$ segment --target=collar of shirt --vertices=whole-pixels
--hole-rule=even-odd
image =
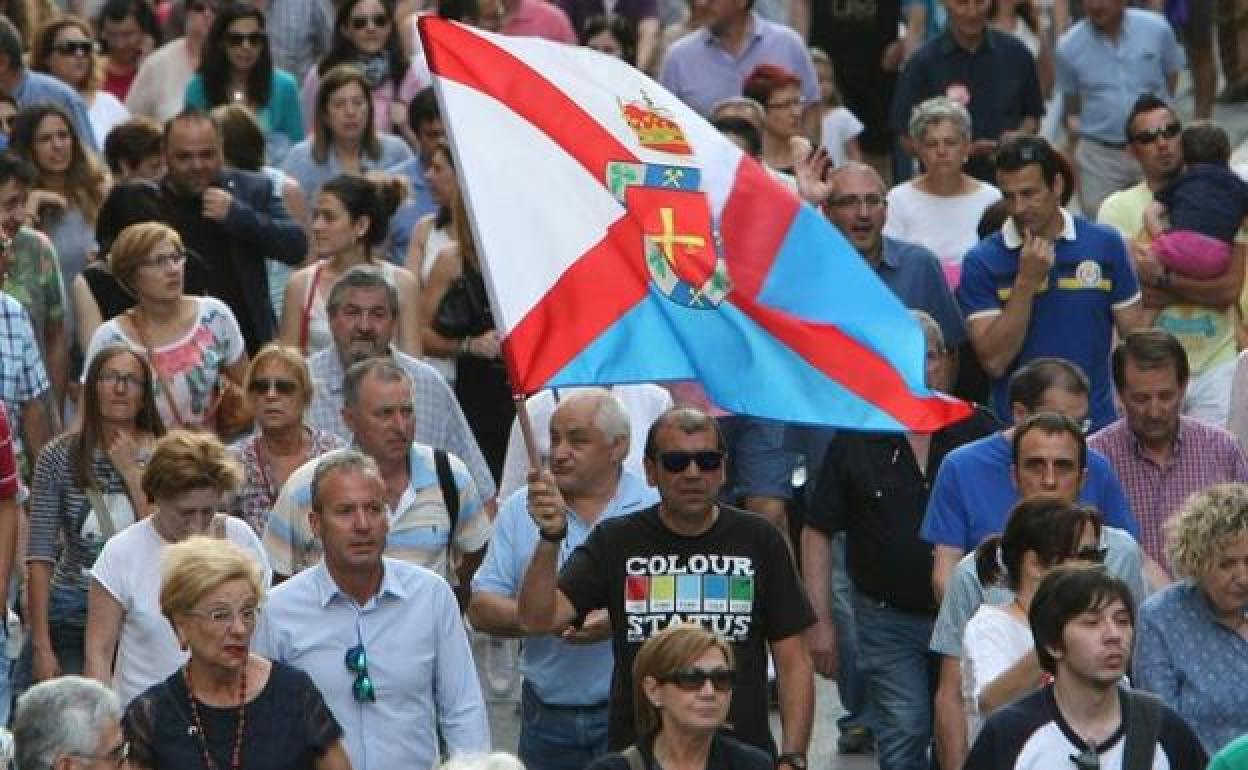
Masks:
[[[1012,217],[1006,220],[1001,230],[1006,248],[1011,250],[1021,248],[1023,241],[1022,237],[1017,228]],[[1060,209],[1063,219],[1063,228],[1057,238],[1072,241],[1076,241],[1076,230],[1073,216],[1066,209]]]
[[[314,365],[315,355],[310,363],[310,368],[315,378],[318,369],[321,369],[322,381],[332,394],[342,394],[344,390],[345,372],[335,344],[327,349],[317,354],[326,356],[325,363],[318,366]],[[389,347],[388,352],[389,357],[396,366],[400,365],[396,359],[394,347]]]
[[[1169,465],[1173,465],[1177,460],[1183,448],[1186,438],[1190,435],[1191,427],[1184,416],[1180,415],[1178,427],[1169,457]],[[1136,434],[1130,428],[1125,418],[1123,418],[1123,425],[1127,435],[1128,444],[1138,459],[1156,464],[1154,460],[1146,454]]]
[[[742,56],[754,45],[760,41],[763,35],[761,19],[756,12],[750,11],[750,31],[749,40],[738,56]],[[709,27],[704,27],[702,32],[705,36],[704,41],[706,45],[719,47],[725,50],[721,42],[721,38],[710,31]]]
[[[314,580],[318,601],[322,608],[328,607],[335,599],[354,604],[355,599],[339,589],[323,560],[314,567]],[[409,591],[398,578],[395,570],[389,568],[389,560],[383,557],[383,578],[377,593],[360,609],[364,609],[376,603],[380,598],[388,596],[401,600],[408,598]]]
[[[940,52],[947,56],[959,51],[973,55],[982,50],[995,50],[996,44],[992,27],[986,24],[981,41],[980,46],[973,51],[964,47],[955,39],[951,27],[947,25],[943,34],[939,39]]]
[[[880,249],[881,255],[879,263],[874,266],[878,273],[884,269],[895,271],[899,269],[901,264],[900,257],[898,253],[897,242],[885,236],[881,236],[881,245]]]

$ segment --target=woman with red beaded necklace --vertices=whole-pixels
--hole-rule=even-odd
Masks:
[[[131,767],[218,770],[350,770],[340,727],[311,679],[300,670],[249,653],[264,587],[261,569],[245,550],[225,540],[196,536],[167,548],[163,561],[160,607],[183,648],[191,652],[187,663],[163,682],[153,686],[131,703],[122,722],[131,744]]]

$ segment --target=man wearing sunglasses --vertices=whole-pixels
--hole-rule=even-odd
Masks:
[[[130,747],[123,734],[121,723],[122,711],[117,695],[101,683],[79,676],[64,676],[42,682],[30,688],[17,702],[13,726],[14,768],[84,768],[88,770],[104,770],[127,767]]]
[[[1128,242],[1147,306],[1161,308],[1153,325],[1173,333],[1186,352],[1190,376],[1182,405],[1184,413],[1218,425],[1226,425],[1237,350],[1235,305],[1240,295],[1245,273],[1245,248],[1241,243],[1233,247],[1230,267],[1216,278],[1200,279],[1181,275],[1164,268],[1143,239],[1145,208],[1154,201],[1154,195],[1179,174],[1184,162],[1179,118],[1172,108],[1151,94],[1139,96],[1127,120],[1128,151],[1139,163],[1144,179],[1137,185],[1110,195],[1099,210],[1098,221],[1116,228]]]
[[[609,706],[609,747],[618,751],[634,741],[631,666],[638,649],[649,637],[678,621],[701,623],[726,638],[736,652],[738,679],[728,719],[737,738],[774,754],[776,750],[768,723],[767,651],[775,662],[783,737],[777,764],[787,770],[804,770],[813,714],[813,669],[803,633],[814,620],[786,543],[779,531],[762,517],[715,502],[725,477],[723,440],[715,419],[696,409],[679,406],[658,417],[647,436],[645,456],[646,479],[659,491],[659,505],[599,523],[556,573],[569,528],[568,508],[550,471],[531,474],[528,509],[539,531],[539,543],[524,575],[518,601],[520,627],[528,634],[556,633],[580,624],[596,610],[607,608],[613,641],[614,668]]]
[[[1248,461],[1236,438],[1224,428],[1180,414],[1189,377],[1188,358],[1176,337],[1158,328],[1133,332],[1116,346],[1112,359],[1113,379],[1125,416],[1093,435],[1088,443],[1106,456],[1122,483],[1140,526],[1140,544],[1160,568],[1149,575],[1154,589],[1170,582],[1164,529],[1192,493],[1220,483],[1248,482]]]
[[[458,604],[447,582],[428,569],[384,556],[391,524],[387,485],[373,459],[354,449],[338,449],[317,460],[311,483],[309,524],[324,548],[324,560],[271,591],[253,642],[255,652],[300,668],[312,678],[341,726],[354,770],[428,769],[436,766],[440,734],[450,756],[490,751],[488,719]]]
[[[987,719],[963,767],[967,770],[1132,770],[1158,767],[1201,770],[1209,759],[1196,735],[1173,709],[1156,698],[1124,687],[1122,681],[1129,668],[1136,628],[1135,600],[1126,584],[1099,567],[1066,565],[1054,568],[1041,583],[1031,603],[1029,616],[1034,645],[1033,657],[1053,679],[1052,683],[998,710]]]
[[[1014,600],[1013,592],[1001,585],[984,586],[978,579],[973,552],[958,561],[944,589],[929,648],[940,657],[937,691],[934,703],[936,742],[942,767],[961,767],[966,750],[967,726],[961,690],[960,662],[965,627],[982,603],[1004,605]],[[1073,419],[1054,412],[1042,411],[1025,418],[1011,433],[1011,478],[1019,500],[1035,495],[1047,495],[1068,503],[1076,502],[1089,481],[1089,454],[1082,426]],[[1126,581],[1137,603],[1147,595],[1144,577],[1145,556],[1131,534],[1108,524],[1103,528],[1099,547],[1085,555],[1105,564],[1108,571]],[[1025,692],[1034,687],[1040,673],[1036,657],[1027,655],[997,678],[1001,691]],[[942,474],[953,456],[941,468]]]
[[[606,610],[596,609],[578,625],[569,625],[558,634],[526,637],[522,649],[525,675],[521,695],[523,713],[517,755],[530,770],[580,770],[607,752],[607,708],[612,661]],[[549,467],[560,497],[567,506],[568,535],[561,544],[558,557],[560,567],[599,523],[654,505],[658,495],[642,479],[622,468],[630,443],[630,421],[622,402],[611,392],[601,388],[573,392],[561,398],[550,419]],[[552,492],[541,478],[508,499],[499,512],[486,558],[474,578],[469,617],[476,630],[504,637],[525,637],[519,623],[516,598],[527,566],[538,546],[541,534],[528,512],[529,500],[539,507]]]

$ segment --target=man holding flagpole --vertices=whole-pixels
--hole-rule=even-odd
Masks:
[[[698,410],[678,406],[657,419],[646,438],[645,463],[647,481],[657,489],[660,503],[637,513],[600,522],[555,574],[568,526],[567,506],[550,471],[531,474],[527,507],[539,530],[539,542],[523,578],[517,601],[519,622],[526,634],[554,633],[579,624],[593,611],[605,608],[609,614],[615,663],[608,712],[610,749],[619,750],[634,742],[631,663],[643,642],[675,622],[698,622],[724,637],[733,646],[737,661],[737,682],[728,717],[737,738],[774,754],[776,750],[768,722],[767,651],[774,658],[783,735],[777,764],[792,770],[805,770],[814,709],[813,666],[803,633],[815,620],[781,533],[760,517],[715,502],[724,477],[724,444],[715,419]]]

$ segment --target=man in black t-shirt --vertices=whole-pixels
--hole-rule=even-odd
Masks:
[[[813,668],[802,633],[814,619],[787,547],[779,532],[762,517],[716,503],[716,495],[724,480],[724,444],[714,419],[695,409],[675,408],[660,416],[652,426],[644,449],[647,480],[659,490],[660,505],[600,523],[556,575],[556,563],[567,526],[564,503],[548,470],[531,476],[528,505],[542,538],[526,572],[518,599],[520,622],[527,633],[549,633],[577,622],[592,610],[606,607],[610,616],[615,660],[609,714],[609,747],[618,751],[634,741],[631,670],[633,660],[643,641],[675,622],[698,622],[729,640],[736,654],[738,677],[728,720],[738,738],[772,753],[776,752],[768,724],[767,653],[769,648],[776,667],[783,737],[778,765],[789,770],[804,770],[814,706]]]
[[[963,767],[967,770],[1044,770],[1058,768],[1124,770],[1128,728],[1141,705],[1140,694],[1120,686],[1130,664],[1135,628],[1134,600],[1126,583],[1108,574],[1102,567],[1067,565],[1054,568],[1039,585],[1028,612],[1036,653],[1042,667],[1053,676],[1053,683],[994,712],[985,723]],[[1203,770],[1209,760],[1198,738],[1177,713],[1161,703],[1155,736],[1140,739],[1139,746],[1147,747],[1138,766],[1179,770]]]

